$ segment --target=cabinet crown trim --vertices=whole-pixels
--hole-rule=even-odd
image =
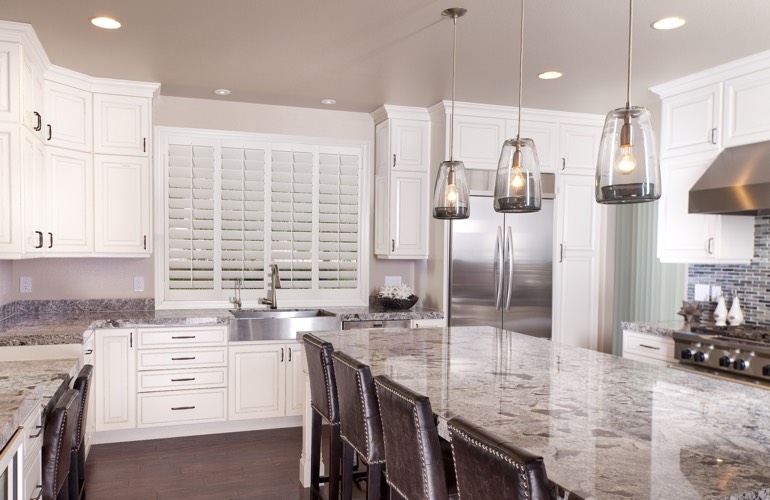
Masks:
[[[605,115],[559,111],[531,108],[522,108],[522,119],[532,121],[557,122],[567,124],[602,125],[605,119]],[[467,116],[504,119],[515,119],[517,115],[517,107],[463,102],[455,102],[455,115],[460,116]],[[448,116],[452,106],[451,101],[443,100],[429,107],[428,111],[431,116],[442,115]]]
[[[720,83],[728,79],[754,72],[770,67],[770,50],[768,50],[694,73],[681,78],[655,85],[648,89],[662,98],[664,98],[716,83]]]
[[[387,119],[392,119],[394,118],[427,121],[431,119],[426,108],[405,106],[385,104],[370,113],[376,125]]]

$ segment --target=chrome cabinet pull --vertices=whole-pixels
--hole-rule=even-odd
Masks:
[[[713,237],[708,239],[707,248],[707,253],[709,254],[713,254],[713,249],[714,239]]]
[[[52,232],[50,232],[48,233],[49,237],[49,244],[48,248],[52,248],[53,246],[53,237]]]
[[[175,339],[193,339],[197,337],[194,335],[186,335],[184,336],[173,336],[170,338]]]
[[[711,143],[715,145],[717,144],[717,140],[716,137],[717,133],[717,129],[716,127],[711,129]]]
[[[171,379],[171,382],[178,382],[191,381],[195,381],[195,377],[190,377],[186,378],[183,378]]]
[[[49,142],[52,138],[52,126],[49,124],[47,124],[48,131],[48,135],[47,139]]]
[[[497,270],[492,272],[497,279],[497,283],[495,284],[496,290],[496,310],[500,310],[502,306],[503,282],[503,277],[504,269],[503,271],[504,248],[503,243],[502,228],[498,226],[495,252],[497,257],[497,263],[496,261]]]
[[[39,239],[38,244],[35,248],[42,248],[43,246],[43,232],[39,231],[35,231],[36,235],[37,234]]]
[[[562,166],[561,170],[565,170],[566,166],[566,157],[562,157]]]
[[[396,165],[396,154],[393,154],[393,165],[392,165],[395,169]]]
[[[171,409],[172,411],[187,410],[195,409],[197,407],[193,406],[184,406],[180,407],[172,407]]]
[[[507,251],[509,256],[508,260],[509,264],[508,275],[508,286],[505,310],[509,310],[511,302],[513,285],[514,271],[513,267],[514,265],[514,251],[512,237],[512,231],[510,226],[508,226],[506,235],[507,245]]]
[[[37,123],[35,127],[34,128],[35,131],[40,131],[42,128],[42,119],[41,115],[37,111],[33,111],[33,112],[37,119]]]
[[[183,360],[194,360],[197,358],[193,356],[191,357],[172,357],[171,359],[172,361]]]
[[[564,245],[560,243],[559,263],[563,262],[564,249]]]
[[[640,344],[640,347],[642,347],[655,350],[660,350],[660,347],[651,346],[643,344]]]
[[[35,428],[40,430],[35,434],[28,437],[31,439],[33,439],[38,437],[42,434],[44,427],[44,426],[37,425]]]

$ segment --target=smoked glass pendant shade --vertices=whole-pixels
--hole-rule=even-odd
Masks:
[[[610,204],[623,204],[649,202],[659,199],[661,195],[660,170],[654,134],[651,122],[650,114],[646,108],[633,106],[615,109],[608,114],[605,121],[600,146],[596,172],[595,195],[597,203]]]
[[[533,140],[527,138],[506,140],[502,149],[497,172],[494,195],[494,211],[508,213],[531,212],[541,210],[541,180],[538,157]]]
[[[470,216],[468,186],[465,174],[465,168],[462,161],[442,161],[438,171],[434,188],[433,205],[433,217],[437,219],[466,219]]]

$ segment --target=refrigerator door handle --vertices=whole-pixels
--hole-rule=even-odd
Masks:
[[[503,236],[502,227],[498,226],[495,252],[496,256],[496,268],[494,274],[497,279],[495,284],[496,290],[496,310],[501,310],[502,306],[503,291],[504,255]]]
[[[510,310],[513,288],[514,266],[514,250],[513,245],[512,230],[510,226],[508,226],[506,236],[506,248],[509,256],[508,261],[508,270],[507,293],[505,310]]]

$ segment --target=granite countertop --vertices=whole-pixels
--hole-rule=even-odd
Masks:
[[[689,325],[682,320],[673,320],[669,321],[650,322],[626,321],[621,321],[621,329],[658,336],[671,338],[674,331],[681,330],[689,330]]]
[[[13,435],[29,413],[34,410],[37,405],[41,403],[49,407],[51,402],[55,402],[66,389],[77,367],[77,359],[41,360],[0,362],[0,449],[4,446]]]
[[[113,310],[107,311],[73,310],[62,310],[55,312],[22,312],[0,321],[0,346],[50,345],[55,344],[79,344],[83,342],[83,335],[86,331],[98,328],[123,328],[165,326],[197,326],[228,325],[232,317],[228,309],[183,309],[153,310]],[[321,308],[338,316],[343,321],[363,321],[444,318],[442,312],[416,307],[408,311],[388,311],[376,305],[365,307],[327,307]]]
[[[696,374],[657,366],[488,327],[357,330],[315,333],[339,349],[370,366],[374,375],[384,374],[430,398],[435,413],[444,421],[457,415],[482,424],[490,431],[544,457],[553,495],[560,498],[770,498],[770,390],[704,377]]]

